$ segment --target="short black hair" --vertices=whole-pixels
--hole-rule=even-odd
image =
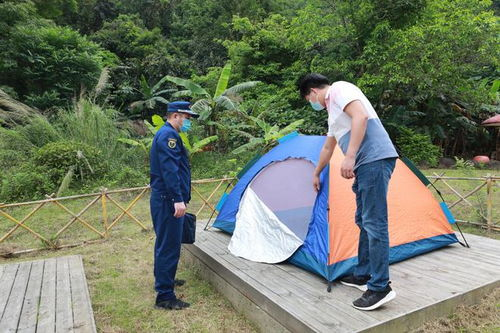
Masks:
[[[303,97],[307,96],[310,92],[311,88],[322,88],[329,85],[329,81],[328,78],[321,74],[317,73],[309,73],[311,74],[307,74],[300,78],[297,85],[300,92],[301,97]]]

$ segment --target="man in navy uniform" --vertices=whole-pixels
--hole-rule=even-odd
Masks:
[[[154,269],[156,297],[156,307],[160,308],[180,310],[189,307],[190,304],[178,299],[174,292],[174,287],[184,284],[184,280],[174,280],[180,255],[181,241],[186,204],[191,200],[191,175],[188,154],[178,133],[190,130],[191,125],[190,118],[200,117],[190,109],[190,102],[177,101],[169,103],[167,110],[167,121],[163,127],[159,129],[153,140],[150,156],[151,196],[150,202],[151,214],[156,235],[154,254]]]

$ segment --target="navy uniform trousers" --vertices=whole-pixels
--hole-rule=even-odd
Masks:
[[[157,302],[176,298],[174,291],[174,281],[181,250],[181,240],[183,228],[183,221],[184,217],[178,218],[174,218],[174,203],[166,199],[165,195],[152,191],[150,201],[151,212],[156,238],[154,250],[154,265],[155,289],[158,293],[157,298]]]

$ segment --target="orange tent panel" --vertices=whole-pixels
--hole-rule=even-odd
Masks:
[[[430,191],[402,161],[398,160],[389,185],[388,201],[389,231],[390,246],[392,247],[440,235],[452,233],[452,229],[438,202]],[[354,219],[356,208],[355,195],[352,191],[353,179],[349,180],[342,178],[340,174],[340,166],[344,157],[339,147],[337,147],[330,162],[329,197],[329,239],[330,251],[328,265],[357,256],[357,252],[359,236],[359,230]]]

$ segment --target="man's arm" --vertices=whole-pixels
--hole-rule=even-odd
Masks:
[[[158,144],[158,149],[161,174],[168,193],[173,196],[174,204],[174,217],[178,218],[184,216],[186,209],[186,207],[182,197],[180,187],[179,170],[180,156],[181,152],[176,137],[165,135],[158,139],[157,146]]]
[[[314,171],[313,176],[313,186],[316,191],[319,191],[320,187],[320,181],[319,176],[324,168],[329,162],[333,153],[337,143],[335,137],[327,136],[326,140],[320,153],[320,157],[317,165]]]
[[[341,166],[341,173],[342,177],[349,179],[354,177],[354,170],[356,155],[362,142],[366,132],[368,117],[363,105],[359,100],[354,100],[345,107],[344,110],[352,119],[351,134],[349,145],[346,154],[345,158]]]

